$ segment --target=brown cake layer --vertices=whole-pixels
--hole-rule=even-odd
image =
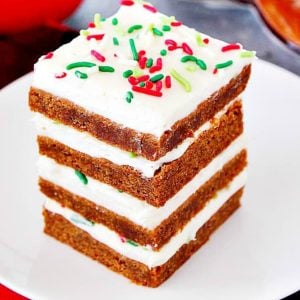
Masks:
[[[104,244],[94,239],[87,233],[72,224],[61,216],[44,210],[45,228],[45,233],[70,246],[82,253],[110,268],[112,270],[125,276],[135,283],[146,286],[153,287],[157,287],[168,278],[194,253],[207,241],[212,233],[239,207],[243,189],[239,189],[209,220],[198,231],[195,239],[184,245],[164,264],[150,269],[144,264],[134,260],[127,258]]]
[[[154,230],[149,230],[131,221],[127,218],[116,214],[109,210],[92,202],[85,198],[76,195],[42,178],[41,177],[39,182],[41,191],[48,197],[60,203],[63,207],[67,207],[83,216],[83,217],[96,223],[100,223],[115,231],[120,235],[141,245],[150,245],[157,250],[165,244],[193,218],[198,213],[203,209],[206,203],[212,199],[216,195],[218,191],[224,188],[243,170],[246,165],[246,161],[247,157],[246,150],[243,150],[238,154],[194,193],[166,219],[158,226]]]
[[[147,134],[124,127],[126,124],[120,125],[102,116],[90,112],[66,99],[61,98],[41,90],[31,87],[29,95],[29,105],[33,111],[41,113],[50,118],[71,126],[79,130],[88,132],[97,138],[110,144],[145,157],[150,160],[156,160],[163,156],[168,152],[177,146],[188,137],[203,124],[208,121],[227,104],[238,96],[246,87],[251,71],[251,65],[245,67],[239,75],[231,80],[228,84],[220,89],[202,103],[198,105],[197,109],[184,118],[178,121],[158,139],[158,138],[151,134]]]
[[[175,194],[186,184],[203,168],[216,156],[222,152],[235,139],[243,132],[243,119],[242,106],[240,101],[236,101],[212,128],[203,132],[198,138],[186,151],[180,158],[169,163],[163,165],[160,169],[153,177],[149,178],[144,177],[136,170],[129,166],[123,166],[117,165],[103,158],[95,158],[83,153],[74,150],[67,146],[49,138],[42,136],[38,136],[38,141],[40,154],[45,155],[55,160],[60,164],[65,165],[78,170],[91,177],[128,193],[157,207],[164,205],[167,200]]]

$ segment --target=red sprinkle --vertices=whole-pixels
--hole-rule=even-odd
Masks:
[[[209,40],[210,39],[207,38],[203,39],[203,41],[206,45],[207,44],[209,43]]]
[[[162,68],[162,59],[160,56],[158,59],[157,57],[156,65],[161,68]]]
[[[67,73],[66,72],[63,72],[55,74],[55,78],[59,79],[63,78],[67,76]]]
[[[135,79],[139,80],[138,81],[138,83],[147,81],[148,79],[149,81],[150,76],[148,75],[143,75]]]
[[[145,55],[146,53],[146,51],[144,50],[140,50],[138,53],[138,59],[139,59]]]
[[[179,48],[177,44],[177,42],[175,42],[175,41],[171,39],[167,39],[166,41],[165,39],[165,43],[168,47],[168,50],[173,51],[171,50],[175,50]]]
[[[213,74],[217,74],[218,70],[216,67],[213,71]]]
[[[145,88],[146,87],[148,89],[152,89],[153,85],[154,84],[150,81],[147,81],[146,84]]]
[[[187,43],[183,43],[182,46],[183,51],[187,54],[189,55],[193,55],[193,51]]]
[[[135,85],[139,83],[139,81],[137,80],[138,79],[132,76],[131,75],[128,79],[128,80],[131,85]]]
[[[183,24],[179,21],[173,21],[172,23],[171,21],[171,26],[176,27],[180,26]]]
[[[92,22],[91,21],[88,25],[89,28],[95,28],[95,24]]]
[[[141,57],[138,62],[139,62],[139,65],[141,69],[145,69],[146,68],[147,58],[145,57]]]
[[[171,76],[167,75],[165,78],[165,82],[166,88],[171,88]]]
[[[126,241],[126,240],[123,236],[119,236],[122,243],[125,243]]]
[[[95,39],[98,40],[102,40],[104,36],[104,34],[96,34],[92,35],[88,35],[87,38],[86,36],[87,40]]]
[[[155,7],[145,4],[144,3],[143,7],[148,10],[154,13],[158,12],[157,11],[157,9]]]
[[[160,81],[157,81],[156,84],[156,91],[160,92],[163,86],[162,83],[161,79]]]
[[[222,52],[225,52],[233,50],[239,50],[241,48],[240,45],[236,44],[230,44],[228,45],[227,45],[223,47],[222,46],[222,50],[221,48]]]
[[[102,62],[104,62],[106,60],[105,57],[95,50],[91,50],[91,55],[92,55],[98,60]]]
[[[161,70],[162,68],[162,59],[160,56],[158,59],[157,57],[156,64],[157,65],[152,66],[149,70],[150,73],[154,73]]]
[[[122,0],[120,3],[121,5],[130,6],[134,5],[134,1],[126,0]]]
[[[44,59],[51,59],[53,56],[54,55],[53,52],[51,52],[47,53],[44,57]]]
[[[157,97],[161,97],[162,95],[162,93],[158,91],[152,90],[145,88],[144,88],[137,86],[132,86],[132,90],[136,92],[142,93],[153,96]]]

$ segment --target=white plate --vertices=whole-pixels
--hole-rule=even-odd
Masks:
[[[246,126],[249,142],[249,178],[242,208],[212,236],[211,240],[199,251],[164,284],[158,290],[135,286],[127,280],[68,247],[42,234],[43,224],[41,214],[42,198],[37,189],[37,176],[36,169],[37,149],[35,141],[33,125],[30,121],[31,116],[27,107],[27,93],[32,74],[27,75],[2,90],[0,94],[0,223],[0,282],[26,296],[35,299],[119,299],[123,296],[127,299],[214,299],[277,299],[285,296],[300,288],[300,119],[300,81],[298,77],[282,69],[259,60],[254,66],[252,79],[245,97]]]

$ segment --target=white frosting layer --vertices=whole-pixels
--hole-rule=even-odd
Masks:
[[[244,137],[240,135],[234,142],[203,169],[188,183],[177,193],[170,199],[166,203],[163,207],[157,208],[126,193],[122,193],[110,186],[87,176],[89,184],[85,185],[81,183],[75,174],[73,169],[56,163],[55,161],[45,156],[40,156],[38,164],[39,168],[39,175],[43,178],[75,194],[85,198],[112,211],[120,216],[124,216],[135,223],[151,230],[156,227],[173,212],[190,196],[202,185],[214,175],[217,171],[221,170],[224,165],[241,151],[245,146]]]
[[[149,133],[159,137],[178,120],[183,118],[195,110],[198,104],[225,85],[254,59],[250,57],[240,58],[242,49],[224,52],[220,50],[226,43],[201,34],[202,39],[209,38],[208,44],[196,42],[198,34],[195,30],[185,26],[171,27],[171,31],[162,31],[162,25],[171,23],[164,14],[153,13],[143,8],[139,3],[132,6],[122,6],[114,16],[101,23],[101,28],[88,28],[89,34],[106,34],[102,40],[88,39],[83,35],[76,38],[71,42],[61,47],[55,51],[53,57],[46,60],[44,56],[36,63],[34,73],[33,86],[61,97],[65,98],[90,111],[108,118],[122,125],[144,133]],[[188,55],[180,48],[173,51],[168,51],[167,55],[162,57],[163,61],[163,68],[159,72],[150,74],[150,76],[160,73],[166,76],[174,69],[190,83],[191,91],[187,92],[179,82],[172,77],[172,88],[165,88],[163,79],[162,98],[155,97],[135,92],[131,104],[125,101],[126,93],[131,90],[131,84],[122,76],[123,72],[138,65],[133,57],[129,44],[130,38],[134,39],[137,51],[146,50],[146,57],[156,60],[160,56],[160,51],[167,48],[164,41],[171,39],[177,42],[179,46],[186,42],[193,51],[193,55],[207,64],[207,70],[203,70],[193,62],[181,62],[182,57]],[[97,65],[91,68],[81,67],[76,69],[66,70],[67,65],[79,61],[93,62]],[[98,72],[98,65],[110,65],[116,70],[112,73]],[[216,65],[232,60],[232,65],[219,69],[217,73],[213,74]],[[101,62],[91,55],[91,50],[95,50],[105,57],[105,62]],[[75,77],[75,70],[87,73],[89,77],[85,80]],[[143,28],[128,34],[128,28],[135,24],[143,25]],[[163,32],[163,36],[157,36],[151,31],[153,26]],[[68,76],[58,79],[54,75],[65,71]],[[113,37],[117,37],[119,41],[118,47],[112,44]],[[112,18],[118,18],[118,26],[112,25]],[[139,69],[143,74],[149,74],[149,68],[143,70]]]
[[[87,132],[82,132],[75,129],[52,120],[38,113],[35,113],[34,119],[37,129],[39,135],[46,136],[64,144],[78,151],[97,158],[104,158],[118,165],[128,165],[141,172],[142,175],[146,177],[152,177],[156,171],[165,163],[170,162],[180,157],[187,149],[200,135],[204,131],[210,129],[213,125],[209,121],[204,124],[195,132],[193,137],[185,139],[181,144],[156,161],[151,161],[141,156],[133,157],[129,155],[129,153],[118,148],[110,145],[95,138]],[[215,115],[214,119],[218,120],[227,110],[232,103],[232,102]]]
[[[115,232],[100,224],[93,224],[76,213],[75,213],[69,209],[63,207],[55,201],[48,199],[45,204],[46,209],[52,212],[60,215],[75,225],[91,235],[95,239],[113,249],[119,253],[129,258],[140,262],[146,265],[150,268],[161,265],[168,261],[176,252],[183,245],[194,239],[199,228],[205,224],[220,208],[234,193],[244,186],[246,179],[246,170],[235,177],[228,187],[218,192],[217,197],[210,200],[204,208],[184,227],[182,231],[173,236],[169,242],[158,251],[154,251],[149,247],[142,247],[138,245],[134,246],[126,242],[122,242],[121,238]]]

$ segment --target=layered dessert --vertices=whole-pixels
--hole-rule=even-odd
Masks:
[[[243,132],[243,116],[241,94],[246,87],[250,74],[254,53],[243,49],[240,44],[229,44],[208,36],[184,25],[174,17],[169,17],[160,13],[151,4],[141,1],[121,1],[120,10],[109,19],[96,14],[93,21],[71,42],[43,56],[35,65],[33,81],[29,96],[29,105],[34,114],[38,135],[40,188],[46,199],[44,206],[45,233],[125,276],[137,284],[153,287],[160,285],[209,239],[210,235],[239,207],[246,176],[247,155]]]

